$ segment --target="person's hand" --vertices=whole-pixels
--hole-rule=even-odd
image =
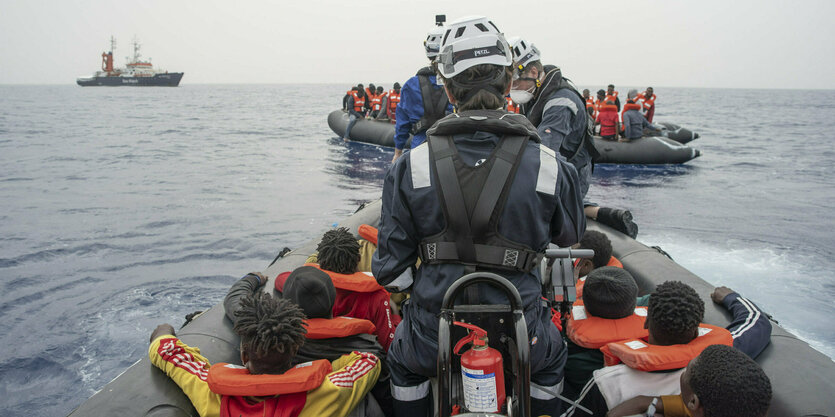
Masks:
[[[151,334],[149,343],[154,341],[156,339],[161,336],[168,335],[176,336],[175,329],[170,324],[164,323],[166,324],[161,324],[157,326],[155,330]]]
[[[259,288],[265,285],[268,281],[268,277],[258,272],[250,272],[250,273],[246,275],[252,275],[257,277],[259,282],[257,288]]]
[[[733,290],[724,286],[720,286],[722,287],[717,287],[711,295],[711,299],[716,303],[722,303],[727,296],[734,292]]]
[[[403,150],[401,149],[395,149],[394,155],[392,159],[392,163],[393,163],[403,154]]]
[[[622,417],[636,415],[643,415],[647,410],[652,401],[653,397],[647,396],[639,396],[626,401],[625,401],[607,412],[605,417]]]

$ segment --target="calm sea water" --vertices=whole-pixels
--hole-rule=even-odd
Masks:
[[[355,210],[360,202],[377,199],[393,150],[335,140],[325,121],[328,112],[340,106],[346,86],[339,85],[185,86],[172,89],[84,88],[72,86],[0,86],[0,336],[0,407],[5,415],[63,416],[147,352],[147,337],[158,322],[182,323],[185,314],[219,303],[229,286],[244,273],[263,269],[283,246],[293,247],[313,238]],[[657,120],[675,122],[698,131],[703,136],[693,143],[705,156],[679,166],[598,166],[590,196],[606,205],[630,208],[640,226],[639,241],[663,247],[681,264],[715,285],[727,285],[750,297],[788,328],[831,357],[835,357],[834,282],[835,156],[835,91],[674,89],[658,88]]]

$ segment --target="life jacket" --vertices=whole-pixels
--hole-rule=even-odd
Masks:
[[[648,98],[646,97],[645,93],[640,93],[638,97],[643,102],[641,103],[644,115],[648,122],[652,123],[653,118],[655,109],[654,102],[656,98],[655,94]]]
[[[394,89],[393,89],[389,91],[388,95],[389,99],[388,102],[388,106],[391,110],[395,109],[397,105],[400,101],[400,93],[395,91]]]
[[[581,347],[591,349],[599,349],[609,343],[618,341],[644,338],[648,337],[648,330],[644,329],[644,325],[647,313],[647,307],[636,307],[632,315],[619,319],[606,319],[593,316],[587,312],[581,300],[577,300],[572,307],[572,313],[567,322],[567,335],[572,342]]]
[[[586,278],[586,276],[579,278],[575,286],[577,294],[577,299],[581,299]],[[613,256],[611,256],[606,266],[612,266],[620,268],[624,268],[622,264],[618,259]]]
[[[599,121],[599,116],[605,113],[614,113],[617,115],[618,108],[614,105],[605,104],[600,106],[599,110],[598,119]],[[604,123],[601,119],[600,123],[601,127],[601,136],[604,128],[608,129],[612,129],[613,132],[615,128],[615,124]]]
[[[354,110],[357,112],[363,112],[365,103],[365,96],[360,96],[358,92],[352,92],[352,95],[354,99]]]
[[[514,103],[512,99],[508,96],[505,97],[506,101],[506,109],[508,112],[515,113],[520,113],[520,109],[519,106]]]
[[[378,229],[374,227],[367,224],[363,224],[358,227],[358,233],[360,237],[376,245],[378,242]]]
[[[628,101],[623,107],[621,114],[621,121],[625,120],[624,119],[623,116],[627,111],[632,110],[636,110],[640,111],[641,109],[641,105],[636,102],[630,102]],[[621,126],[621,132],[625,132],[625,126],[623,123]]]
[[[604,103],[608,101],[616,102],[618,96],[618,92],[614,90],[612,94],[606,93],[606,96],[604,100]]]
[[[431,165],[435,166],[434,177],[439,199],[443,207],[446,226],[440,233],[423,239],[418,247],[421,261],[428,264],[455,263],[487,268],[528,272],[538,265],[543,256],[544,248],[534,249],[524,244],[510,240],[499,233],[497,226],[509,194],[509,190],[528,141],[540,142],[536,129],[525,117],[498,110],[474,110],[450,115],[437,123],[427,134]],[[477,131],[488,132],[503,135],[496,149],[476,170],[464,163],[458,155],[452,136],[461,133],[472,133]]]
[[[383,93],[379,94],[373,95],[370,101],[371,106],[372,110],[376,110],[379,111],[382,107],[382,99],[384,95]]]
[[[348,317],[338,317],[331,319],[316,318],[312,319],[306,319],[305,323],[307,330],[306,339],[326,339],[353,336],[359,334],[374,334],[376,327],[371,321],[367,320]]]
[[[416,75],[419,81],[421,95],[424,111],[423,117],[413,124],[410,133],[414,135],[424,132],[434,125],[437,121],[445,117],[446,113],[446,109],[449,103],[448,98],[443,87],[437,86],[431,82],[429,77],[436,74],[429,67],[424,67],[419,70]]]
[[[636,339],[610,343],[600,348],[604,355],[605,366],[611,366],[622,362],[631,368],[643,371],[658,371],[684,368],[692,359],[696,357],[708,346],[717,344],[733,346],[733,338],[728,330],[724,328],[703,323],[699,325],[698,336],[689,343],[666,346],[652,345],[641,339]]]
[[[546,104],[553,93],[563,89],[568,89],[572,92],[577,95],[581,103],[585,101],[581,94],[567,78],[562,77],[560,68],[552,65],[546,65],[544,68],[545,74],[537,96],[534,101],[523,106],[523,112],[533,125],[537,126],[541,123]],[[567,161],[572,162],[580,153],[584,148],[588,152],[593,162],[600,154],[594,146],[592,138],[593,126],[593,121],[586,117],[587,125],[585,130],[576,149],[565,148],[571,145],[564,140],[559,151]]]
[[[327,273],[330,277],[333,283],[335,288],[340,289],[358,292],[371,292],[383,289],[383,287],[379,285],[371,273],[363,272],[356,272],[352,274],[342,274],[322,269],[318,264],[312,263],[307,263],[303,266],[312,266]]]
[[[225,363],[219,363],[212,366],[208,372],[207,382],[211,391],[224,396],[271,396],[294,393],[305,393],[320,386],[326,377],[333,370],[330,361],[324,359],[300,364],[281,374],[251,374],[246,367]]]
[[[589,108],[595,108],[595,103],[594,98],[590,97],[585,100],[587,110]]]

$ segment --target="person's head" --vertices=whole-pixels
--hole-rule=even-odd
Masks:
[[[647,87],[646,91],[646,95],[649,99],[654,92],[653,88],[651,87]]]
[[[687,344],[697,337],[699,324],[703,321],[705,307],[703,301],[693,288],[679,281],[666,281],[656,287],[650,298],[645,326],[649,332],[649,343],[657,345]]]
[[[288,300],[273,297],[262,292],[244,297],[241,301],[240,309],[235,312],[236,320],[233,331],[240,336],[241,361],[251,374],[279,374],[283,373],[292,367],[292,360],[299,348],[304,343],[306,331],[303,325],[304,315],[299,307]]]
[[[584,98],[588,98],[590,97],[590,93],[589,89],[584,89],[582,93],[582,94]]]
[[[312,266],[303,266],[294,270],[286,279],[281,290],[284,297],[299,306],[307,318],[332,318],[332,311],[336,296],[336,290],[330,277],[324,272]]]
[[[446,28],[442,26],[436,25],[428,32],[426,37],[423,43],[424,44],[425,52],[427,57],[431,62],[435,60],[440,50],[440,46],[442,38]]]
[[[377,86],[376,92],[378,93],[376,94],[380,94],[383,93],[384,89],[382,86]]]
[[[512,57],[509,45],[494,23],[482,16],[459,19],[447,25],[440,47],[440,51],[435,62],[438,73],[442,80],[450,102],[457,105],[459,111],[482,109],[502,109],[505,104],[505,97],[510,90]]]
[[[375,93],[376,89],[375,84],[371,83],[369,83],[369,91],[373,93],[374,91]]]
[[[357,90],[358,96],[362,97],[363,96],[365,92],[364,85],[362,84],[358,84],[356,88]]]
[[[627,99],[634,102],[638,94],[638,93],[637,89],[630,89],[627,94]]]
[[[360,246],[356,238],[349,232],[347,228],[341,227],[326,232],[323,236],[317,247],[318,255],[318,263],[322,269],[342,274],[354,274],[357,270],[357,266],[360,260]]]
[[[694,417],[765,417],[771,401],[772,390],[769,378],[756,362],[738,349],[724,345],[711,345],[689,363],[685,371],[680,378],[681,396],[686,406]]]
[[[356,86],[352,88],[352,91],[356,92],[357,90],[358,92],[358,86],[357,88]]]
[[[602,232],[591,230],[587,230],[580,241],[575,247],[579,249],[589,249],[594,250],[594,257],[590,259],[584,258],[579,258],[578,263],[574,266],[579,272],[579,276],[586,276],[594,269],[606,266],[609,262],[612,255],[612,247],[611,242],[607,236]]]
[[[393,86],[393,90],[394,88],[395,92],[397,92],[399,93],[401,88],[401,84],[400,86],[399,82],[395,82]]]
[[[586,310],[593,316],[608,319],[618,319],[626,317],[633,313],[635,309],[638,290],[637,284],[629,272],[619,267],[606,266],[590,271],[583,287],[583,302]]]
[[[511,98],[516,102],[520,104],[524,104],[530,101],[535,95],[537,88],[541,86],[541,82],[544,75],[544,68],[541,62],[541,54],[537,47],[533,44],[520,37],[513,37],[508,40],[513,54],[513,77],[514,79],[511,92]]]
[[[615,86],[613,84],[609,84],[607,87],[607,93],[612,94],[614,91]]]
[[[606,94],[606,93],[603,89],[599,89],[597,93],[598,100],[602,100],[605,98]]]

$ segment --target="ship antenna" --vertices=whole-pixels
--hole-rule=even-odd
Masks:
[[[134,62],[139,62],[140,60],[141,55],[139,51],[140,51],[140,45],[138,39],[135,34],[133,41],[134,51],[133,63]]]
[[[110,51],[112,54],[114,50],[115,52],[116,45],[116,41],[115,37],[111,35],[111,46]]]

